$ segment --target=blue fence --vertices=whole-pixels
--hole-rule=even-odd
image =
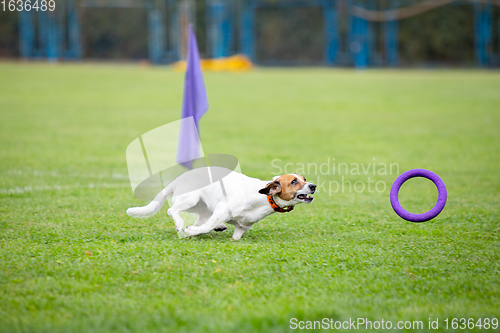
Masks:
[[[64,2],[58,2],[58,11],[19,11],[19,23],[20,53],[23,58],[45,58],[51,61],[55,61],[60,58],[65,59],[81,59],[82,53],[80,35],[80,26],[77,7],[76,0],[68,0]]]
[[[384,8],[387,15],[379,21],[354,13],[350,8],[355,7],[373,11],[377,9],[377,0],[370,0],[360,3],[354,0],[204,0],[206,12],[207,55],[214,58],[225,57],[238,53],[246,54],[255,63],[256,37],[256,12],[258,8],[319,7],[323,10],[323,63],[328,66],[349,65],[362,69],[372,66],[397,66],[399,62],[399,18],[392,9],[401,8],[401,1],[391,0],[389,8]],[[43,58],[53,61],[60,59],[82,59],[82,47],[78,5],[88,7],[107,7],[134,6],[148,9],[149,52],[150,61],[156,64],[172,62],[181,59],[182,30],[180,17],[179,3],[185,0],[163,0],[163,6],[158,7],[158,1],[150,0],[121,2],[117,1],[111,2],[92,0],[79,1],[75,0],[59,0],[57,12],[19,12],[20,47],[21,55],[24,59]],[[500,34],[500,19],[496,28],[493,19],[492,3],[468,1],[474,5],[474,49],[477,66],[485,67],[497,64],[499,60],[498,51],[493,50],[493,30],[498,28]],[[375,39],[383,39],[383,51],[375,49]],[[347,21],[348,32],[341,33],[341,20]],[[341,13],[339,8],[348,9]]]

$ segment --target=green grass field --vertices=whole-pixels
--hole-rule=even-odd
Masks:
[[[398,163],[400,173],[413,168],[425,168],[436,172],[448,186],[448,202],[443,212],[433,221],[413,225],[394,214],[389,201],[389,189],[398,174],[308,173],[303,174],[321,187],[312,205],[302,205],[289,214],[276,214],[260,222],[237,242],[230,240],[231,230],[179,240],[165,208],[149,219],[133,219],[124,213],[128,207],[146,204],[134,198],[128,182],[125,149],[133,139],[154,128],[179,118],[184,75],[165,68],[128,65],[61,65],[0,63],[0,332],[290,332],[290,319],[307,320],[366,318],[373,321],[422,321],[427,332],[429,319],[439,318],[439,329],[445,330],[445,318],[500,318],[500,72],[481,71],[339,70],[321,69],[263,69],[244,74],[206,73],[205,77],[211,108],[200,123],[204,152],[236,155],[245,174],[269,180],[279,167],[291,162],[288,172],[302,163]],[[422,178],[410,180],[400,191],[401,202],[410,212],[421,213],[433,207],[438,192],[430,182]],[[383,191],[328,191],[329,183],[341,180],[353,182],[375,181]]]

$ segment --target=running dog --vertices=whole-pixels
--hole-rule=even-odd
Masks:
[[[126,211],[128,215],[135,217],[148,217],[158,212],[168,197],[172,196],[173,205],[167,212],[175,222],[176,230],[190,236],[194,236],[210,232],[211,230],[220,231],[227,229],[226,223],[232,224],[235,228],[232,238],[237,240],[256,223],[275,212],[289,212],[297,205],[303,203],[311,203],[314,199],[310,194],[316,193],[316,185],[305,181],[304,177],[297,174],[287,174],[274,177],[272,181],[266,181],[254,178],[219,167],[207,167],[192,170],[183,174],[167,186],[146,206],[130,208]],[[196,180],[198,174],[209,171],[213,174],[218,172],[228,174],[223,179],[194,190],[187,191]],[[180,215],[182,211],[198,214],[198,220],[191,226],[184,228],[184,222]]]

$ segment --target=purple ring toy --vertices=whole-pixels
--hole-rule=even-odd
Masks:
[[[391,204],[395,212],[402,218],[411,222],[424,222],[432,219],[439,215],[446,205],[447,197],[447,190],[445,184],[438,175],[428,170],[422,169],[415,169],[404,172],[396,179],[391,188],[390,197]],[[436,205],[428,212],[421,214],[414,214],[408,212],[400,205],[398,197],[400,188],[406,181],[415,177],[423,177],[432,181],[436,186],[438,190],[438,199]]]

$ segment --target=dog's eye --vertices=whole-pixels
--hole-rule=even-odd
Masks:
[[[291,183],[292,185],[296,185],[298,183],[296,179],[294,179]]]
[[[306,178],[304,176],[304,182],[306,182]]]

